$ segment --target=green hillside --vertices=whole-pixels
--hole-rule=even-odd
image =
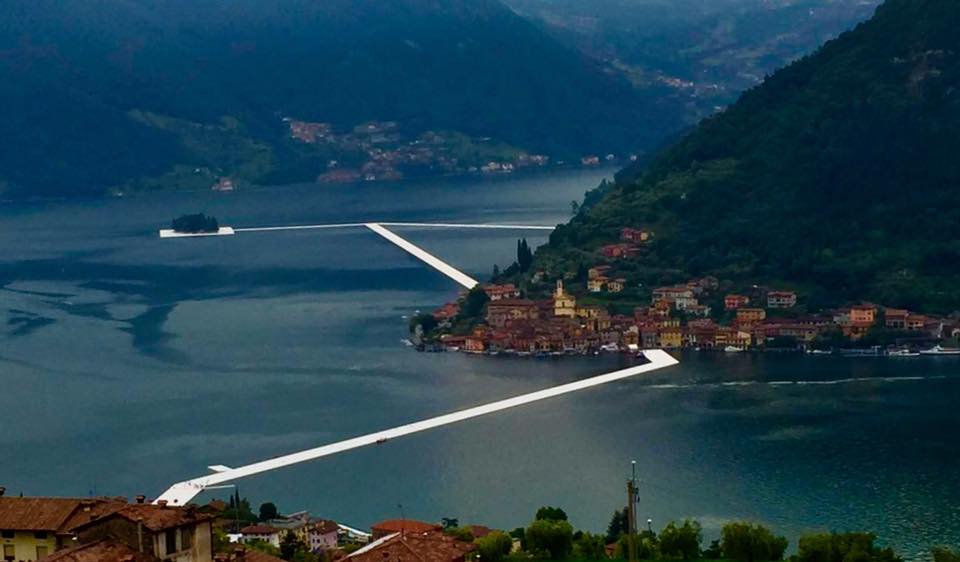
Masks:
[[[0,5],[0,127],[5,147],[0,153],[0,185],[17,195],[66,195],[98,193],[111,186],[160,186],[192,181],[184,171],[204,168],[245,181],[264,183],[314,179],[331,159],[349,158],[349,148],[333,152],[292,144],[282,118],[328,123],[341,133],[368,121],[397,121],[405,138],[414,139],[424,131],[449,131],[497,141],[559,159],[647,148],[678,126],[677,113],[660,104],[656,91],[637,92],[626,79],[608,74],[593,61],[555,40],[496,0],[399,0],[388,2],[369,0],[233,0],[7,0]],[[255,161],[237,160],[250,153]]]
[[[631,281],[662,284],[708,273],[740,284],[765,283],[802,288],[814,304],[826,306],[848,299],[869,299],[889,305],[931,311],[960,310],[960,66],[960,4],[954,0],[888,0],[871,20],[823,46],[819,51],[774,74],[723,113],[705,121],[693,132],[646,163],[621,172],[615,185],[591,197],[599,200],[553,234],[549,245],[537,253],[535,268],[555,274],[600,262],[597,247],[616,240],[621,226],[645,227],[657,234],[638,259],[627,267]]]

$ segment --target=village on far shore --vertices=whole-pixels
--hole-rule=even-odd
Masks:
[[[595,354],[604,351],[636,352],[641,349],[686,349],[738,352],[756,350],[903,356],[960,355],[960,314],[939,317],[868,302],[854,302],[836,309],[809,311],[803,302],[803,295],[795,289],[757,285],[738,286],[711,276],[692,279],[682,284],[633,291],[650,299],[632,308],[632,314],[622,308],[631,300],[618,298],[632,289],[618,264],[636,258],[654,233],[635,228],[622,228],[619,243],[602,246],[598,251],[603,264],[588,268],[582,281],[567,278],[551,279],[545,271],[535,271],[530,278],[531,286],[553,284],[552,296],[539,299],[527,296],[534,293],[511,283],[489,283],[461,293],[458,299],[411,321],[412,340],[420,349],[462,351],[467,353],[530,356]]]

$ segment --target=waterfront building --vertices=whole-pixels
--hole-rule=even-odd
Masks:
[[[884,326],[889,329],[902,330],[906,330],[907,319],[910,314],[909,310],[903,309],[886,308],[884,312]]]

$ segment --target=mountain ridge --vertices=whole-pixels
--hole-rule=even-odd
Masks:
[[[960,5],[944,0],[888,0],[871,19],[823,46],[820,50],[771,75],[763,84],[743,94],[736,103],[642,165],[628,168],[569,224],[559,228],[537,255],[539,269],[576,271],[578,264],[599,262],[596,249],[617,239],[621,227],[646,227],[658,233],[630,275],[642,283],[667,283],[707,274],[745,284],[764,283],[803,288],[817,306],[830,306],[849,299],[871,299],[885,304],[932,311],[960,310],[960,298],[953,289],[960,280],[960,241],[955,226],[960,223],[960,210],[956,206],[960,169],[953,155],[960,146],[960,40],[954,31],[960,26]]]

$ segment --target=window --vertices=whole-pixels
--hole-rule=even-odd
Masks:
[[[47,556],[48,552],[48,547],[46,546],[37,546],[36,549],[36,559],[39,560]]]
[[[34,534],[35,538],[40,540],[47,539],[48,535],[46,531],[36,531]]]
[[[177,551],[176,544],[176,530],[172,529],[165,532],[165,554],[169,554]]]
[[[191,548],[193,543],[193,528],[189,527],[183,527],[180,531],[181,535],[180,540],[180,546],[181,550],[183,550]]]
[[[11,562],[15,560],[15,550],[14,545],[8,544],[3,545],[3,557],[5,561],[11,561]]]
[[[0,537],[10,539],[15,538],[15,534],[14,531],[10,530],[2,530],[4,531],[0,531]]]

